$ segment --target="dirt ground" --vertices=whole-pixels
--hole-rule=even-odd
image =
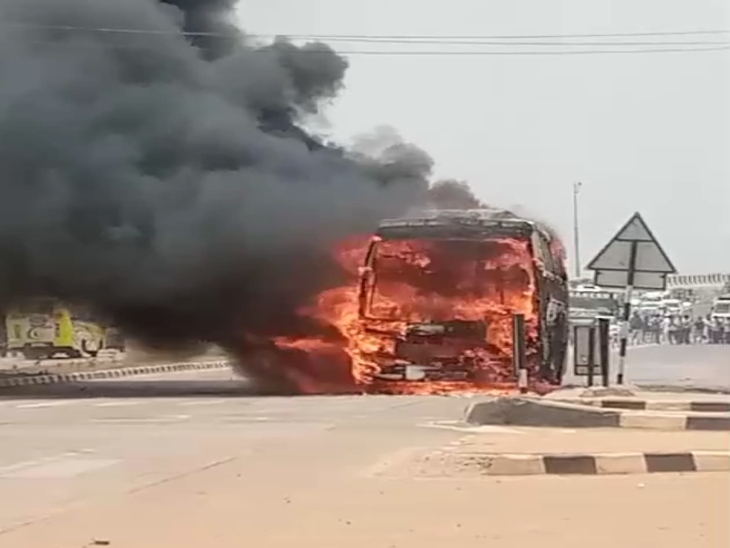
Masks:
[[[712,473],[597,476],[468,477],[442,469],[441,474],[429,477],[416,466],[408,467],[414,448],[406,448],[362,467],[352,458],[358,448],[327,446],[322,439],[312,445],[304,441],[285,452],[260,447],[247,455],[224,459],[193,471],[131,491],[122,497],[96,501],[3,534],[2,545],[7,548],[72,548],[94,546],[92,538],[116,548],[238,548],[242,546],[316,548],[345,546],[367,548],[485,548],[537,547],[542,548],[649,548],[657,546],[691,546],[695,548],[719,548],[730,545],[728,479],[727,473]],[[394,465],[400,473],[390,474]]]

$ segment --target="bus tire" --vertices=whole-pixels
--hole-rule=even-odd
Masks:
[[[87,356],[93,358],[97,356],[99,351],[99,348],[93,349],[89,349],[88,347],[87,340],[83,339],[81,343],[82,353]]]

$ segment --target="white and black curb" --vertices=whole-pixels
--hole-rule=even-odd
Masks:
[[[636,410],[645,411],[672,411],[706,413],[730,413],[730,401],[697,401],[675,400],[656,400],[624,399],[617,398],[615,399],[586,399],[554,400],[583,405],[588,405],[608,409]]]
[[[471,404],[466,411],[466,423],[482,425],[506,425],[536,427],[581,428],[634,428],[658,430],[693,430],[730,431],[730,413],[688,412],[683,413],[673,412],[660,413],[652,411],[644,411],[598,408],[587,405],[544,399],[516,397],[504,397]]]
[[[231,367],[231,363],[226,361],[213,361],[209,362],[188,362],[156,365],[120,368],[98,371],[51,375],[31,375],[0,378],[0,388],[4,388],[45,385],[88,381],[93,380],[114,379],[139,375],[201,370],[221,369]]]
[[[730,451],[692,451],[686,452],[648,453],[642,452],[620,453],[572,454],[488,454],[474,456],[483,474],[496,476],[505,475],[603,475],[630,474],[705,472],[730,471]]]

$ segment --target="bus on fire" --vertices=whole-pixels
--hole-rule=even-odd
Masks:
[[[524,314],[526,323],[526,342],[529,377],[532,383],[558,384],[561,380],[565,364],[568,336],[568,286],[563,246],[551,231],[537,222],[520,218],[507,211],[489,209],[432,211],[420,216],[383,221],[370,244],[361,273],[359,292],[359,321],[361,332],[358,359],[369,366],[373,385],[384,390],[399,383],[416,381],[478,387],[487,386],[513,386],[517,378],[512,366],[513,339],[512,320],[513,314]]]

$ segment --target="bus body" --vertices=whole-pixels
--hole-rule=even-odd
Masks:
[[[106,328],[96,322],[87,314],[82,311],[72,309],[52,299],[36,299],[26,305],[8,311],[5,318],[5,323],[8,353],[21,353],[28,359],[45,359],[60,355],[71,358],[86,356],[92,357],[105,347]]]
[[[361,273],[359,293],[359,322],[366,342],[359,355],[369,363],[376,384],[397,381],[457,381],[482,385],[514,384],[517,380],[512,361],[513,346],[512,329],[513,314],[524,314],[526,323],[529,377],[536,382],[560,383],[565,365],[568,335],[568,285],[562,244],[539,223],[519,218],[508,212],[481,209],[428,212],[419,217],[383,221],[371,243]]]

